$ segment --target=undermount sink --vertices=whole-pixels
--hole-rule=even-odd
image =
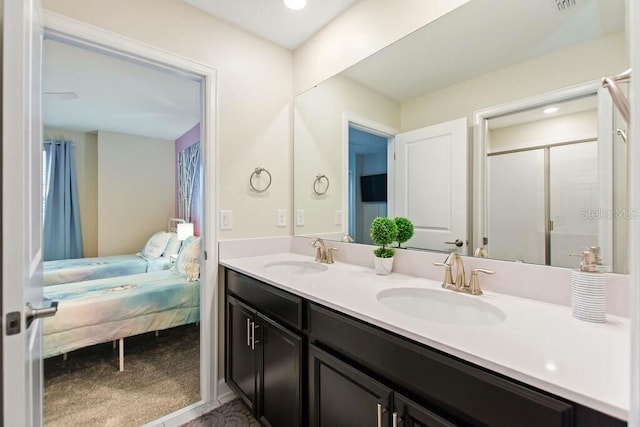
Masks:
[[[264,266],[264,269],[277,270],[291,274],[309,274],[322,272],[327,270],[328,266],[324,264],[319,263],[310,261],[278,261],[276,262],[269,263]]]
[[[377,295],[378,301],[386,307],[412,317],[433,322],[456,325],[489,325],[501,323],[506,320],[507,316],[501,309],[481,300],[476,296],[464,295],[451,291],[438,290],[419,288],[398,288],[381,291]]]

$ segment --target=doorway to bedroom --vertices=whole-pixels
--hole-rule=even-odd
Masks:
[[[44,418],[46,426],[89,425],[139,425],[148,423],[201,400],[200,368],[201,306],[200,267],[204,252],[205,163],[203,153],[203,78],[94,48],[80,47],[55,38],[44,41],[43,70],[43,209],[44,297],[60,302],[57,315],[43,322],[44,390]]]

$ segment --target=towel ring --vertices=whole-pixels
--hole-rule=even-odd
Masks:
[[[252,190],[259,193],[266,191],[270,186],[272,181],[272,177],[269,171],[264,168],[260,167],[257,167],[251,175],[249,180],[249,184]],[[253,183],[254,178],[260,176],[262,172],[266,173],[268,177],[268,182],[264,188],[260,189],[256,188]]]
[[[320,196],[326,194],[330,184],[327,176],[323,174],[317,174],[313,184],[313,190],[315,194]],[[322,184],[323,181],[327,181],[323,191],[318,190],[318,186]]]

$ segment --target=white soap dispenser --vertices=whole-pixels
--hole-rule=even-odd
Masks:
[[[585,321],[602,323],[606,321],[605,313],[606,303],[606,276],[603,271],[606,271],[601,264],[600,248],[596,246],[587,249],[580,254],[570,254],[573,256],[578,256],[582,258],[579,269],[572,271],[571,285],[572,313],[574,318]]]

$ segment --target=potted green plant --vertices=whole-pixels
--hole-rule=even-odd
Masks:
[[[404,217],[395,217],[394,221],[397,227],[397,235],[396,240],[398,244],[397,248],[402,248],[401,244],[407,242],[414,234],[414,227],[412,222],[408,219]]]
[[[381,246],[374,250],[374,262],[377,274],[382,275],[390,275],[393,264],[393,257],[395,253],[395,249],[386,246],[391,245],[396,239],[398,231],[397,225],[392,219],[384,217],[377,217],[371,222],[370,232],[370,236],[374,243]]]

